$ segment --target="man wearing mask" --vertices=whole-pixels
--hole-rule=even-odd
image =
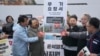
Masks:
[[[32,56],[44,56],[44,45],[43,38],[39,38],[39,40],[33,43],[29,43],[29,55]],[[39,34],[37,33],[40,32],[39,26],[39,22],[36,18],[32,18],[29,22],[29,26],[30,25],[28,29],[28,34],[29,38],[34,37],[35,37]]]

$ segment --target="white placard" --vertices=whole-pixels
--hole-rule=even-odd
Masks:
[[[59,16],[64,17],[66,18],[67,10],[67,0],[44,0],[44,15],[45,17],[52,16],[57,16],[55,17]]]
[[[86,46],[79,52],[78,56],[90,56],[90,52],[88,48]]]
[[[63,46],[62,45],[62,41],[60,40],[45,40],[44,42],[45,44],[44,45],[45,51],[45,55],[43,56],[64,56]]]
[[[54,33],[58,33],[65,29],[66,20],[67,16],[67,0],[44,0],[44,30],[45,32]],[[55,26],[57,27],[59,28],[55,28]]]

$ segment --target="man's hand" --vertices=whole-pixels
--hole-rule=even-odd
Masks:
[[[2,35],[1,33],[0,39],[3,39],[8,38],[9,35],[3,33]]]
[[[39,38],[43,38],[45,33],[40,31],[39,33],[38,31],[38,36]]]
[[[84,56],[84,52],[81,50],[78,54],[77,56]]]
[[[70,33],[66,31],[62,31],[61,34],[61,36],[68,36],[69,34]]]
[[[88,56],[97,56],[97,54],[92,53]]]
[[[8,38],[9,35],[6,34],[2,37],[4,38]]]

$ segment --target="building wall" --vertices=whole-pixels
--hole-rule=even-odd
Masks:
[[[18,5],[14,6],[10,5],[10,6],[5,5],[7,6],[1,5],[0,6],[0,19],[4,21],[7,15],[10,15],[14,17],[15,21],[16,22],[19,15],[22,14],[32,14],[33,16],[34,17],[39,16],[43,16],[43,5],[27,5],[28,6],[23,5],[17,6]],[[80,19],[83,14],[86,13],[90,14],[92,17],[96,17],[100,18],[100,14],[99,9],[100,11],[100,5],[99,7],[100,0],[76,0],[78,1],[74,0],[68,0],[68,3],[86,3],[89,5],[68,5],[68,10],[70,14],[76,14],[79,18]],[[37,1],[35,0],[37,3],[41,2],[41,4],[44,2],[41,0],[42,1],[38,0]]]

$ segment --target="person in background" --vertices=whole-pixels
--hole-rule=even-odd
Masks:
[[[39,38],[39,40],[33,43],[29,43],[29,56],[44,56],[44,45],[43,38]],[[29,38],[34,37],[35,37],[39,34],[37,33],[40,32],[39,26],[39,22],[36,18],[32,18],[29,22],[28,34]]]
[[[3,32],[8,35],[9,35],[8,38],[13,38],[13,29],[12,29],[14,24],[14,20],[12,16],[7,16],[6,19],[6,24],[4,24],[2,28],[2,32]]]
[[[27,17],[23,15],[24,16],[19,16],[18,20],[18,24],[16,30],[13,35],[13,43],[12,48],[13,56],[28,56],[28,46],[29,42],[36,42],[37,41],[44,36],[44,35],[40,33],[36,34],[38,35],[34,37],[34,36],[29,38],[28,35],[27,28],[29,20],[28,17]]]
[[[100,27],[99,29],[100,25],[100,20],[98,18],[92,17],[89,21],[88,23],[87,21],[86,27],[89,34],[87,36],[87,32],[86,31],[84,32],[63,32],[63,35],[61,32],[62,36],[69,36],[73,38],[80,39],[87,39],[87,45],[86,45],[90,52],[90,55],[88,56],[100,56]],[[84,56],[84,54],[81,50],[78,55],[79,56]]]
[[[76,56],[77,54],[77,43],[78,39],[73,38],[69,37],[67,39],[67,36],[63,37],[62,38],[63,43],[64,51],[65,56]],[[77,16],[76,15],[72,15],[71,17],[70,15],[69,22],[69,29],[67,29],[67,31],[72,32],[78,32],[80,28],[77,26]]]
[[[86,23],[90,20],[91,16],[88,14],[84,14],[81,19],[81,21],[82,25],[83,25],[80,29],[81,32],[86,31],[87,31],[86,27]],[[86,47],[87,40],[85,39],[79,39],[78,42],[78,53],[85,45]]]

